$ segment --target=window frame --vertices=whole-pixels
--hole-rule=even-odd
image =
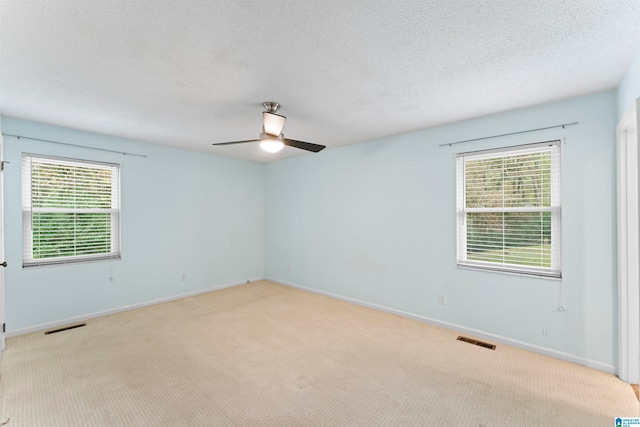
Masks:
[[[30,153],[22,153],[22,187],[21,191],[22,203],[23,268],[28,268],[42,266],[60,265],[121,259],[121,205],[120,164]],[[111,208],[33,208],[32,160],[47,162],[62,166],[81,167],[107,170],[111,170]],[[54,213],[109,213],[111,218],[110,233],[110,252],[91,254],[52,257],[33,259],[33,212]]]
[[[562,279],[561,204],[561,157],[561,140],[552,140],[537,143],[460,153],[456,154],[456,195],[457,267],[529,276],[557,279]],[[466,208],[466,182],[465,169],[466,161],[473,160],[481,160],[535,153],[539,152],[551,152],[550,178],[551,182],[550,206],[537,207],[497,208]],[[471,260],[467,259],[467,213],[500,212],[506,213],[515,212],[549,212],[551,216],[551,267],[538,267],[489,261]]]

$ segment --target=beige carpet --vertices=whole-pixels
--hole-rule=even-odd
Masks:
[[[30,426],[361,426],[390,425],[449,426],[613,426],[614,416],[638,416],[638,403],[630,386],[612,375],[502,345],[494,351],[457,341],[457,333],[268,282],[258,282],[246,285],[88,321],[85,327],[46,336],[41,332],[8,339],[0,367],[1,423],[10,417],[7,427]]]

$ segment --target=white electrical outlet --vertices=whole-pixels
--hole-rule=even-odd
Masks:
[[[446,305],[446,296],[444,294],[440,294],[438,297],[438,303],[442,305]]]

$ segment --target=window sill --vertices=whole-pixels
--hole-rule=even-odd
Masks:
[[[108,261],[118,261],[122,259],[120,255],[114,256],[91,257],[89,258],[61,259],[57,259],[56,261],[40,262],[30,262],[26,263],[23,261],[22,269],[31,269],[37,267],[43,267],[66,266],[71,265],[92,263]]]
[[[542,274],[538,274],[534,272],[514,271],[488,267],[479,266],[475,265],[463,264],[458,263],[457,268],[468,270],[473,270],[491,273],[506,274],[508,275],[521,276],[532,278],[543,279],[555,281],[562,281],[562,276],[554,276]]]

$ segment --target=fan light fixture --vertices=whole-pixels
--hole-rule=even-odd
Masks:
[[[260,147],[265,151],[271,153],[275,153],[281,151],[285,145],[281,139],[272,137],[268,137],[260,140]]]
[[[276,137],[281,134],[286,121],[286,117],[266,111],[262,113],[263,115],[263,132],[272,136]]]
[[[326,146],[302,141],[285,138],[282,132],[287,118],[276,113],[280,106],[277,102],[265,102],[263,105],[265,109],[263,113],[263,122],[262,131],[258,139],[247,140],[216,143],[211,144],[214,146],[218,146],[259,142],[262,149],[267,152],[272,153],[276,153],[282,150],[285,145],[296,148],[316,153],[326,148]]]

